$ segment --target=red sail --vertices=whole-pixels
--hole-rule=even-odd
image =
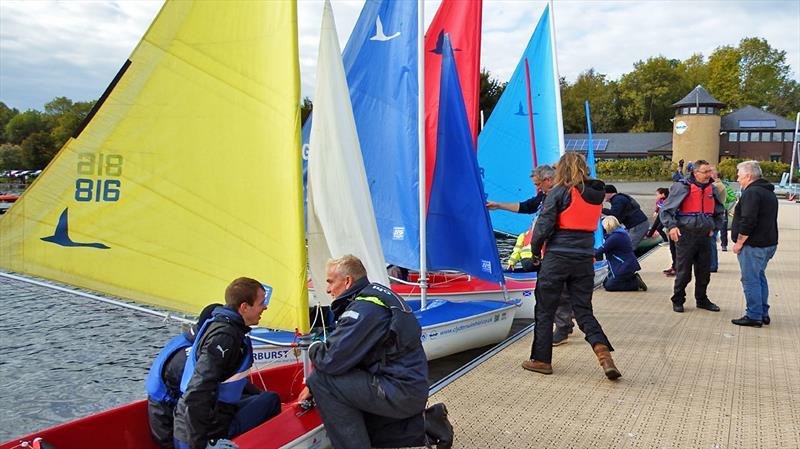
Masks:
[[[425,35],[425,98],[426,150],[426,203],[427,205],[435,166],[439,107],[441,60],[441,50],[444,33],[449,33],[454,53],[469,123],[474,142],[477,137],[479,110],[481,26],[482,14],[482,0],[443,0]]]

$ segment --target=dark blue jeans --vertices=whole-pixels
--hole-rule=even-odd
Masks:
[[[775,245],[768,247],[755,247],[744,245],[741,252],[737,256],[741,271],[741,281],[743,288],[746,301],[746,314],[748,318],[755,320],[761,320],[769,316],[768,311],[770,307],[768,303],[769,291],[765,270],[770,259],[774,256],[777,246]]]

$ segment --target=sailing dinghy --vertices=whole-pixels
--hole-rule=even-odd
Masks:
[[[268,282],[274,290],[262,324],[289,331],[309,331],[300,158],[299,81],[296,2],[292,1],[234,2],[168,0],[80,132],[68,141],[38,179],[0,221],[0,264],[4,269],[36,275],[151,304],[195,313],[237,276],[248,276]],[[295,402],[304,380],[303,366],[293,364],[252,373],[251,381],[281,395],[283,413],[234,440],[241,448],[329,448],[317,409],[304,410]],[[1,449],[31,447],[38,438],[59,449],[156,449],[148,430],[145,400],[2,443]],[[198,180],[203,180],[203,192],[198,190]]]

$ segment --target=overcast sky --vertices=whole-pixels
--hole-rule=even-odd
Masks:
[[[631,70],[635,61],[659,55],[683,60],[698,51],[707,57],[720,45],[736,46],[743,37],[765,37],[772,47],[786,51],[793,78],[797,80],[800,66],[800,0],[756,1],[605,1],[561,0],[555,2],[555,14],[559,68],[561,75],[572,81],[583,71],[592,67],[612,80]],[[99,97],[138,42],[160,7],[161,2],[154,0],[68,0],[0,0],[0,101],[21,110],[32,108],[42,110],[45,103],[58,96],[65,96],[76,101],[94,100]],[[482,65],[504,82],[510,77],[546,3],[541,0],[484,0],[483,14]],[[321,0],[298,0],[300,63],[303,96],[312,96],[322,4]],[[364,0],[332,0],[342,49],[361,10]],[[440,0],[425,0],[425,20],[431,22]]]

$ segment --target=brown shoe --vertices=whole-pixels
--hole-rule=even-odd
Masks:
[[[522,363],[522,367],[527,370],[548,375],[553,373],[552,367],[550,363],[541,362],[532,359],[530,360],[526,360]]]
[[[601,343],[597,343],[592,347],[598,359],[600,365],[603,369],[606,376],[609,380],[614,380],[622,376],[621,374],[614,364],[609,348],[605,345]]]

